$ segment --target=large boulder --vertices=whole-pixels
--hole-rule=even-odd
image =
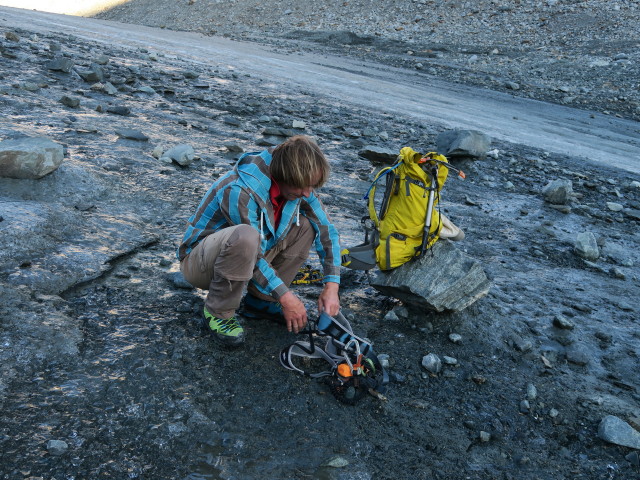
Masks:
[[[461,311],[488,293],[491,285],[480,263],[454,247],[450,241],[438,240],[431,250],[416,261],[409,262],[389,272],[380,272],[371,280],[371,285],[383,294],[396,298],[411,306],[434,311]]]
[[[45,137],[23,137],[25,138],[11,139],[0,142],[0,176],[19,179],[38,179],[55,170],[59,167],[63,160],[64,156],[64,151],[63,146]]]

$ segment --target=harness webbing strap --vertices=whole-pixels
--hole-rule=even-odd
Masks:
[[[354,339],[358,342],[361,353],[366,355],[371,347],[370,343],[359,337],[354,334],[349,323],[343,315],[339,312],[335,319],[324,312],[322,312],[318,320],[317,328],[320,333],[330,336],[334,340],[340,343],[340,347],[348,350],[348,344]]]
[[[342,356],[334,355],[306,341],[296,341],[288,347],[282,350],[280,354],[280,363],[286,368],[290,370],[296,371],[306,376],[313,378],[318,378],[331,375],[338,364],[343,358]],[[331,365],[331,370],[312,373],[306,371],[296,366],[292,361],[292,357],[300,357],[316,359],[322,359]]]

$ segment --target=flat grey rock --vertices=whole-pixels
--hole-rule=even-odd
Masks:
[[[439,312],[447,310],[459,311],[464,309],[486,295],[489,291],[491,283],[488,279],[480,263],[454,247],[452,242],[445,240],[440,240],[435,243],[432,250],[416,261],[409,262],[393,270],[389,273],[379,272],[371,281],[371,285],[383,294],[402,300],[406,304]]]

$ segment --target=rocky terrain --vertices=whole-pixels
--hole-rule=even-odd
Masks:
[[[193,31],[269,44],[279,49],[294,51],[325,51],[373,60],[389,65],[418,70],[424,74],[454,82],[507,92],[514,95],[558,103],[577,108],[589,109],[636,120],[640,119],[640,37],[637,26],[640,21],[640,3],[636,0],[618,1],[596,0],[389,0],[372,2],[367,0],[296,2],[249,0],[135,0],[101,13],[100,18],[170,29]]]
[[[84,41],[65,31],[37,32],[7,24],[0,10],[0,106],[0,145],[41,135],[60,146],[64,158],[57,169],[38,179],[0,178],[0,404],[0,478],[7,479],[214,479],[218,478],[419,479],[631,479],[640,477],[640,409],[638,295],[640,284],[640,180],[624,171],[512,143],[493,141],[486,159],[454,161],[467,175],[466,181],[451,176],[443,190],[442,208],[467,234],[455,248],[480,262],[492,284],[488,295],[460,312],[417,312],[371,288],[367,274],[344,270],[342,293],[343,310],[357,332],[373,340],[377,353],[388,355],[391,381],[384,400],[366,397],[355,407],[339,404],[322,382],[297,376],[278,365],[278,352],[296,338],[271,322],[247,322],[248,340],[241,350],[223,350],[202,332],[196,320],[204,294],[180,282],[175,254],[186,220],[213,179],[229,168],[242,151],[253,151],[278,142],[293,132],[314,135],[332,162],[332,180],[319,192],[348,246],[362,241],[360,198],[380,164],[360,155],[365,147],[433,149],[442,125],[382,114],[297,90],[285,93],[222,62],[191,62],[155,51]],[[129,22],[179,14],[171,6],[134,17],[144,3],[129,3]],[[572,9],[612,3],[547,1],[543,9]],[[249,29],[256,16],[247,14],[247,22],[206,27],[221,33]],[[445,2],[451,10],[469,9],[469,22],[486,17],[484,8],[473,14],[471,2]],[[358,36],[388,30],[390,41],[405,30],[385,29],[371,20]],[[295,287],[313,313],[317,286]],[[331,13],[318,3],[318,11],[340,19],[355,2],[339,2]],[[427,69],[459,71],[437,57],[421,61]],[[620,19],[631,18],[638,2],[617,2]],[[376,58],[375,44],[338,48]],[[532,4],[492,3],[512,8],[490,18],[515,15]],[[270,16],[275,34],[299,12],[292,5],[279,24]],[[425,368],[428,353],[443,359],[439,368]],[[309,42],[286,43],[292,52],[313,47]],[[241,2],[211,2],[210,7],[240,8]],[[204,2],[179,3],[181,10],[204,8]],[[580,107],[601,109],[596,94]],[[637,68],[612,60],[607,69]],[[610,112],[633,118],[634,112],[611,107]],[[423,2],[443,13],[446,4]],[[553,199],[548,184],[571,186],[557,189]],[[622,45],[610,30],[611,45]]]

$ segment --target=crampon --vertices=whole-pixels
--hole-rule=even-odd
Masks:
[[[331,392],[337,400],[345,404],[355,405],[368,393],[382,400],[388,381],[388,375],[373,351],[371,342],[354,334],[349,323],[340,312],[335,319],[323,312],[315,325],[311,322],[309,328],[299,333],[308,336],[308,340],[300,340],[283,349],[280,354],[280,362],[286,368],[312,378],[325,378]],[[329,365],[330,369],[313,372],[307,367],[315,359],[319,359]],[[304,368],[296,364],[304,364]]]

